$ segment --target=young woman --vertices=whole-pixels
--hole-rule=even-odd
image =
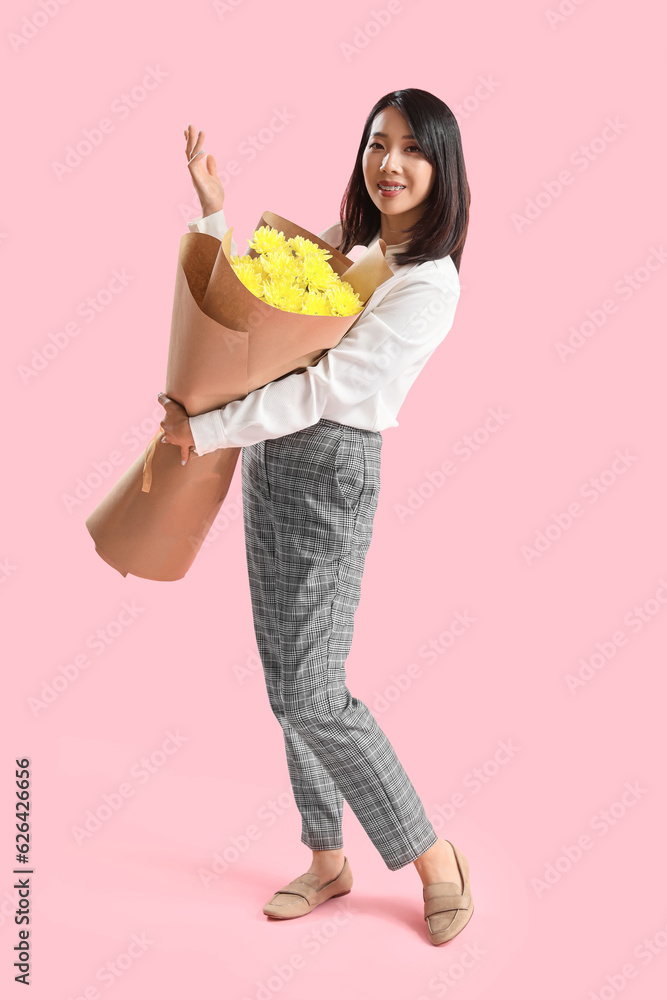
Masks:
[[[242,488],[245,534],[254,627],[272,710],[282,726],[291,783],[302,820],[302,842],[313,852],[310,869],[275,893],[263,912],[282,919],[303,915],[327,899],[349,892],[353,878],[343,850],[341,823],[344,799],[349,803],[391,871],[413,862],[423,884],[424,914],[433,945],[450,940],[466,925],[473,912],[467,860],[448,840],[439,839],[392,746],[366,705],[347,690],[345,666],[380,487],[381,430],[399,425],[395,417],[411,385],[451,327],[460,293],[458,270],[467,233],[470,196],[457,121],[448,106],[427,91],[407,88],[384,95],[369,112],[338,222],[319,235],[342,252],[383,239],[393,276],[377,288],[342,341],[306,371],[286,376],[216,410],[188,418],[185,409],[162,394],[164,441],[180,447],[183,462],[221,447],[242,446]],[[202,206],[202,217],[189,223],[189,229],[221,237],[227,228],[222,209],[224,194],[213,156],[201,148],[205,133],[185,129],[187,163]]]

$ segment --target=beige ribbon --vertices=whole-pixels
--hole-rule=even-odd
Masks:
[[[146,448],[145,453],[141,492],[150,492],[152,483],[152,463],[153,457],[158,441],[164,434],[164,430],[160,427],[158,431]]]

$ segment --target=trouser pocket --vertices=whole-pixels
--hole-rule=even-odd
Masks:
[[[345,426],[341,425],[341,432],[334,456],[334,480],[341,499],[350,511],[356,515],[363,494],[366,480],[366,457],[361,436],[356,434]]]

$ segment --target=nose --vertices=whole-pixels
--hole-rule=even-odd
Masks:
[[[399,169],[400,171],[400,158],[397,153],[389,151],[385,156],[382,161],[380,169],[384,171],[389,172]]]

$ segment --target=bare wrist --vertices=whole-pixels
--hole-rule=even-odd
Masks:
[[[203,209],[202,213],[202,217],[205,218],[222,210],[223,206],[222,203],[217,206],[210,206]]]

